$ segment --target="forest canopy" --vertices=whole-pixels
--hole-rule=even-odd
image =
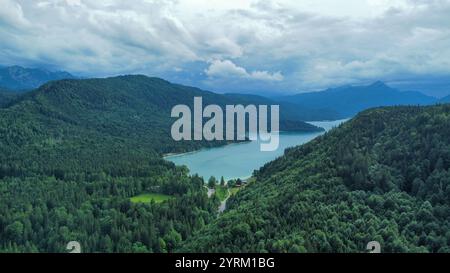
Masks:
[[[357,117],[307,144],[287,150],[283,156],[255,172],[256,181],[229,201],[228,210],[219,218],[199,231],[185,243],[181,251],[196,252],[365,252],[367,243],[371,241],[379,241],[383,252],[450,252],[450,104],[430,107],[419,107],[411,106],[378,108],[362,112]]]
[[[124,76],[109,79],[65,80],[47,83],[38,89],[10,100],[0,108],[0,252],[65,252],[68,241],[79,241],[84,252],[362,252],[369,241],[380,241],[383,252],[450,252],[450,137],[450,106],[377,108],[360,113],[357,117],[308,144],[286,150],[285,155],[254,172],[255,181],[229,199],[226,212],[217,217],[218,197],[207,198],[204,178],[188,175],[189,170],[163,160],[162,155],[221,145],[226,142],[175,142],[170,137],[170,109],[172,105],[192,101],[192,97],[201,94],[206,102],[217,103],[218,97],[225,103],[243,99],[238,96],[222,96],[144,76]],[[136,196],[164,196],[164,199],[132,202]],[[296,116],[288,111],[283,118],[288,123],[286,116]],[[308,126],[304,130],[319,130]],[[300,127],[307,123],[296,121]]]

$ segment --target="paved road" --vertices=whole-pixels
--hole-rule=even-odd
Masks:
[[[211,198],[215,193],[215,189],[211,189],[205,186],[206,189],[208,190],[207,193],[208,198]]]

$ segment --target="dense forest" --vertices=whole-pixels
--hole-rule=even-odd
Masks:
[[[172,84],[160,79],[141,76],[123,76],[107,79],[65,80],[50,82],[31,92],[15,97],[0,107],[0,252],[65,252],[68,241],[79,241],[83,252],[173,252],[178,251],[223,252],[363,252],[367,241],[377,240],[382,243],[383,251],[392,252],[412,251],[449,252],[449,198],[450,194],[449,177],[450,154],[449,139],[450,106],[381,108],[364,112],[350,122],[306,145],[287,150],[284,156],[255,172],[255,181],[229,200],[229,209],[217,219],[218,197],[207,198],[204,178],[188,175],[188,170],[163,160],[162,154],[190,151],[200,148],[227,144],[223,142],[174,142],[170,136],[170,108],[176,104],[193,104],[193,96],[202,96],[205,104],[238,104],[272,102],[263,98],[243,95],[219,95],[194,88]],[[298,120],[300,114],[287,106],[280,122],[306,131],[319,129]],[[152,201],[146,203],[132,202],[133,197],[147,193],[162,194],[172,197],[163,202]]]
[[[94,252],[171,252],[195,230],[208,223],[216,217],[218,202],[215,198],[207,199],[202,178],[188,176],[188,170],[162,160],[162,154],[190,151],[205,147],[223,145],[227,143],[202,141],[174,142],[170,136],[170,128],[174,120],[170,116],[170,109],[177,104],[192,105],[194,96],[202,96],[205,103],[215,103],[220,105],[240,103],[247,104],[251,100],[232,95],[226,96],[170,83],[160,79],[141,76],[124,76],[106,79],[66,80],[50,82],[35,90],[19,96],[5,93],[0,112],[0,197],[0,251],[13,252],[58,252],[65,251],[66,244],[72,240],[80,241],[83,251]],[[172,196],[167,202],[144,204],[130,202],[131,197],[147,193],[160,193]],[[286,120],[289,116],[295,119],[294,112],[286,111],[281,118],[281,123],[285,122],[293,129],[316,131],[321,129],[298,120]]]
[[[217,201],[208,199],[203,189],[204,180],[197,177],[189,178],[184,170],[162,162],[147,162],[153,168],[144,176],[111,176],[104,173],[92,173],[85,177],[60,179],[50,176],[10,177],[2,179],[0,186],[2,201],[0,208],[1,252],[66,252],[66,244],[74,240],[80,242],[83,252],[171,252],[195,230],[199,229],[216,217]],[[145,192],[159,192],[176,197],[160,204],[153,202],[147,204],[131,203],[130,197]]]
[[[67,242],[75,240],[80,242],[84,252],[170,252],[194,230],[204,225],[216,216],[217,200],[207,198],[203,186],[203,178],[189,177],[185,168],[177,167],[161,159],[162,153],[190,150],[209,145],[220,145],[220,143],[175,143],[169,136],[171,121],[163,110],[169,107],[171,91],[159,86],[170,84],[156,79],[124,77],[104,80],[70,81],[52,82],[35,91],[26,94],[0,110],[0,198],[0,251],[11,252],[64,252]],[[164,203],[132,204],[130,197],[147,192],[162,193],[175,197]],[[159,97],[164,91],[166,99]],[[178,94],[171,94],[176,99]]]
[[[390,107],[373,109],[360,113],[357,117],[311,142],[302,146],[286,150],[285,155],[254,172],[257,180],[229,201],[228,210],[218,219],[198,232],[185,243],[180,251],[197,252],[364,252],[369,241],[379,241],[383,252],[450,252],[450,105],[426,107]]]
[[[7,106],[12,100],[18,96],[19,95],[10,92],[10,91],[0,88],[0,108]]]

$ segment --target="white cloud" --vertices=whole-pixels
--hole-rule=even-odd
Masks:
[[[255,71],[249,72],[244,68],[238,66],[228,59],[223,61],[219,60],[215,60],[211,62],[211,63],[208,69],[205,70],[205,72],[209,77],[230,78],[235,78],[235,77],[239,78],[256,80],[271,81],[279,81],[283,80],[283,75],[279,72],[273,73],[273,74],[267,71]]]
[[[127,1],[113,0],[48,0],[44,1],[12,0],[0,0],[0,63],[30,65],[54,64],[56,68],[90,76],[100,76],[124,73],[142,73],[152,75],[165,75],[175,71],[178,79],[189,76],[190,83],[203,87],[204,82],[213,90],[235,91],[269,89],[273,91],[287,91],[294,92],[323,88],[344,83],[356,83],[374,80],[394,80],[400,77],[412,79],[431,75],[450,76],[450,0],[348,0],[344,2],[333,0],[250,0],[246,1],[238,0],[131,0]],[[258,82],[262,85],[251,85]]]
[[[24,16],[23,11],[21,5],[20,5],[14,1],[10,0],[0,0],[0,7],[1,5],[0,14],[0,23],[4,23],[5,24],[9,27],[14,29],[17,28],[26,27],[30,25],[29,23]]]
[[[208,76],[212,76],[212,77],[216,76],[221,77],[246,77],[249,75],[245,69],[241,67],[237,66],[232,62],[228,60],[223,61],[219,60],[214,60],[216,61],[212,61],[211,65],[209,67],[205,72]]]

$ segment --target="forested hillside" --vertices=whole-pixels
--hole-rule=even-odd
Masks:
[[[3,107],[4,107],[9,103],[15,98],[19,95],[15,94],[13,94],[7,91],[0,88],[0,108]]]
[[[178,104],[192,105],[194,96],[202,96],[205,104],[215,103],[221,105],[248,102],[243,99],[231,98],[189,87],[172,84],[164,80],[142,76],[124,76],[106,79],[64,80],[48,83],[5,104],[0,110],[0,244],[0,251],[29,252],[62,252],[69,241],[80,241],[84,252],[171,252],[193,232],[216,217],[218,199],[207,199],[201,178],[188,176],[188,170],[164,161],[161,156],[166,153],[190,151],[204,147],[222,145],[226,143],[200,141],[174,142],[169,134],[173,120],[170,116],[171,107]],[[131,197],[147,193],[164,194],[170,198],[165,202],[133,203]],[[297,120],[293,122],[292,128],[313,131],[321,129]]]
[[[369,241],[380,241],[383,252],[450,252],[450,105],[427,107],[392,107],[372,109],[361,113],[355,118],[308,144],[287,150],[284,156],[266,165],[255,173],[256,181],[229,201],[229,209],[221,217],[189,239],[181,251],[220,252],[364,252]]]
[[[172,99],[179,100],[175,91],[160,88],[168,83],[155,79],[122,77],[103,80],[76,80],[53,82],[23,96],[13,104],[0,110],[0,195],[0,251],[11,252],[64,252],[68,241],[79,241],[84,252],[164,252],[171,251],[194,230],[200,227],[215,217],[217,201],[207,199],[201,178],[187,176],[187,170],[162,160],[160,155],[165,152],[190,150],[220,143],[174,143],[168,134],[171,123],[168,113],[162,111]],[[138,204],[130,202],[130,197],[145,193],[160,193],[175,197],[164,203]]]
[[[288,150],[285,156],[265,166],[255,174],[256,181],[229,201],[229,209],[217,220],[218,199],[206,197],[203,178],[188,176],[188,170],[163,160],[161,156],[166,153],[190,151],[198,148],[226,144],[222,142],[174,142],[170,136],[170,108],[177,104],[193,104],[193,96],[202,96],[205,104],[271,103],[265,98],[240,95],[219,95],[194,88],[172,84],[160,79],[141,76],[123,76],[107,79],[65,80],[48,83],[33,91],[10,99],[0,110],[0,252],[64,252],[68,241],[80,241],[83,252],[171,252],[175,251],[280,252],[332,252],[364,251],[367,241],[377,240],[382,243],[383,251],[392,252],[410,251],[449,252],[449,239],[450,154],[449,139],[450,106],[380,108],[361,113],[358,117],[309,144]],[[288,107],[281,121],[306,131],[319,129],[296,120],[298,113]],[[142,194],[165,196],[163,200],[155,199],[145,202],[132,201]]]
[[[224,96],[189,87],[175,85],[160,79],[141,76],[124,76],[108,79],[66,80],[49,83],[36,90],[22,96],[20,100],[0,112],[2,127],[2,153],[0,158],[5,167],[7,173],[28,172],[35,168],[48,174],[63,173],[92,170],[100,166],[113,173],[120,173],[130,165],[137,166],[139,162],[167,153],[191,151],[199,148],[225,143],[192,141],[174,142],[170,135],[171,124],[175,121],[170,116],[171,108],[178,104],[192,105],[194,96],[202,96],[205,105],[215,103],[221,105],[237,103],[237,99],[229,99]],[[318,128],[300,121],[294,121],[294,125],[306,131],[318,131]],[[239,103],[247,103],[241,99]]]

